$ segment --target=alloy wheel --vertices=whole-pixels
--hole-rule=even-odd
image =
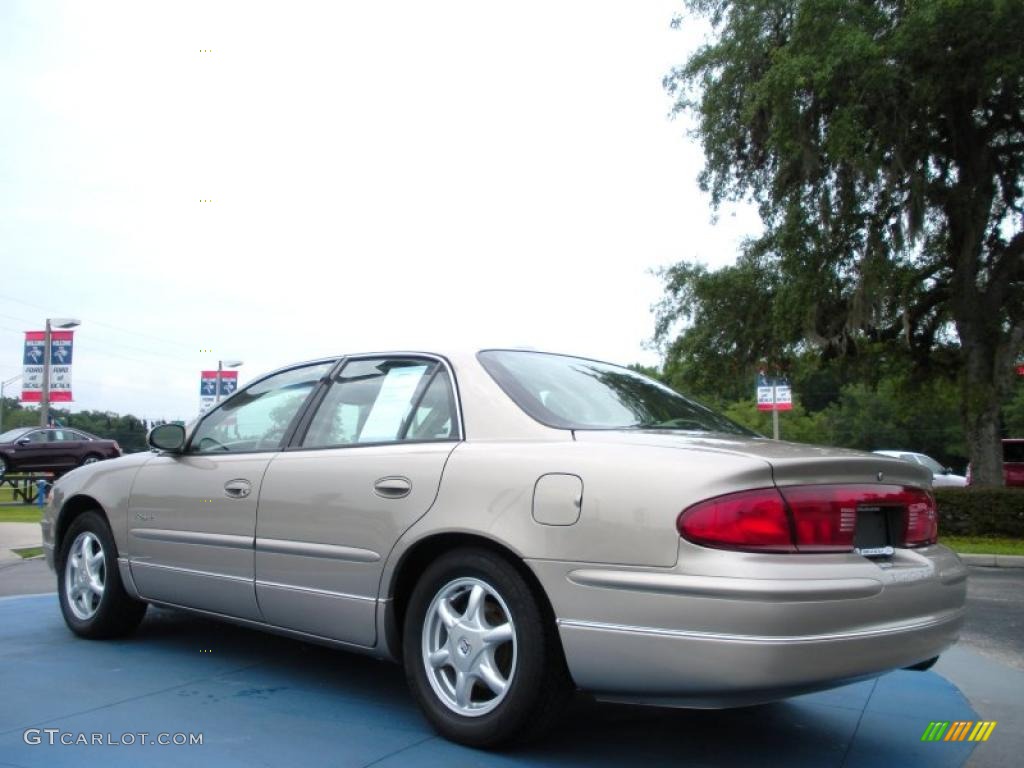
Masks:
[[[105,560],[102,546],[97,536],[90,531],[82,531],[74,541],[69,551],[65,568],[65,590],[69,605],[76,618],[84,621],[90,619],[96,614],[103,596],[106,582]]]
[[[430,685],[439,699],[448,709],[462,716],[477,717],[492,711],[503,701],[509,690],[516,670],[517,642],[513,618],[503,598],[492,586],[477,578],[463,577],[450,582],[438,591],[427,610],[422,632],[422,658]]]

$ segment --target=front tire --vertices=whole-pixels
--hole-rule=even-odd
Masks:
[[[478,548],[465,548],[444,554],[424,572],[411,596],[405,618],[403,652],[406,675],[411,691],[432,725],[445,737],[468,746],[488,748],[536,738],[553,725],[572,695],[572,687],[553,621],[546,615],[529,584],[516,567],[501,556]]]
[[[125,636],[135,629],[144,616],[148,604],[131,598],[124,589],[118,568],[116,546],[105,518],[96,511],[87,511],[76,517],[63,537],[58,560],[58,591],[62,613],[69,628],[82,637],[97,639]]]

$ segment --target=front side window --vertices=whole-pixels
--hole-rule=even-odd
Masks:
[[[23,436],[23,439],[27,438],[30,444],[41,444],[49,441],[48,431],[38,430]]]
[[[26,436],[31,430],[26,428],[16,428],[0,434],[0,443],[8,443],[13,442]]]
[[[453,399],[447,373],[438,362],[418,359],[382,359],[350,360],[338,374],[317,411],[302,442],[304,448],[338,447],[355,444],[375,444],[409,440],[451,439],[455,434]]]
[[[255,452],[279,450],[288,428],[312,390],[332,366],[334,362],[325,362],[284,371],[257,382],[236,394],[207,416],[199,425],[191,440],[191,453]]]
[[[630,369],[577,357],[513,350],[488,350],[477,354],[481,364],[518,406],[535,419],[548,426],[566,429],[664,429],[724,433],[751,436],[756,434],[665,386]]]

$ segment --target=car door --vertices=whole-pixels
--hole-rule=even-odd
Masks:
[[[78,462],[77,451],[80,443],[76,442],[77,435],[72,431],[60,428],[48,430],[48,458],[53,468],[68,469],[77,466]]]
[[[274,454],[284,445],[311,393],[331,368],[334,360],[295,367],[272,374],[242,389],[207,414],[193,432],[186,450],[179,454],[157,454],[139,470],[130,492],[128,519],[130,569],[142,597],[249,619],[260,619],[254,588],[253,542],[255,533],[257,505],[264,474]]]
[[[404,356],[347,359],[298,429],[292,445],[273,459],[263,480],[257,524],[255,561],[257,598],[266,620],[277,625],[362,646],[372,646],[376,640],[375,619],[382,566],[399,536],[429,509],[436,497],[444,465],[462,435],[451,369],[441,358]]]
[[[48,470],[52,468],[50,458],[49,429],[39,429],[26,433],[17,440],[11,452],[16,467],[20,471]]]

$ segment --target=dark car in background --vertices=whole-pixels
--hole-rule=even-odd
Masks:
[[[1024,438],[1011,438],[1002,440],[1004,481],[1007,487],[1024,487]],[[967,484],[971,485],[971,468],[970,463],[967,468]]]
[[[76,467],[102,460],[122,456],[122,450],[116,441],[101,438],[80,430],[62,427],[54,428],[40,428],[25,427],[10,430],[0,434],[0,477],[17,472],[51,472],[59,475]]]

